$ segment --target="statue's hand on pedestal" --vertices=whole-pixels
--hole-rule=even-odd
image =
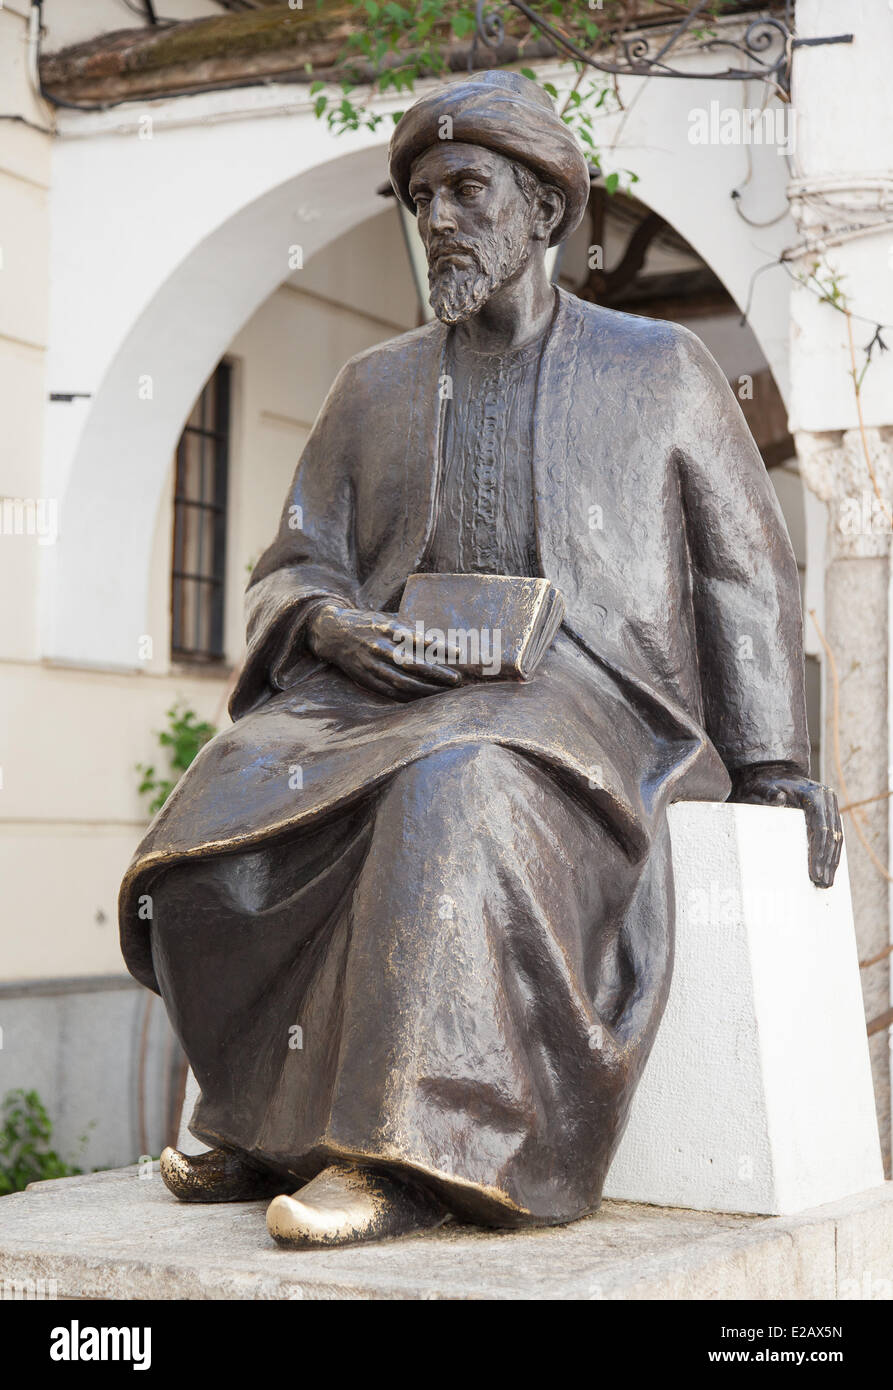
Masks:
[[[323,603],[314,613],[309,623],[308,646],[319,658],[336,666],[358,684],[377,693],[403,701],[434,694],[462,684],[461,673],[453,667],[425,660],[422,653],[416,651],[415,633],[393,614],[340,607],[334,603]]]
[[[790,807],[803,810],[805,814],[808,841],[810,878],[819,887],[830,887],[833,883],[841,853],[843,837],[840,813],[836,795],[833,790],[802,775],[791,764],[773,763],[738,769],[732,773],[733,787],[730,800],[734,802]]]

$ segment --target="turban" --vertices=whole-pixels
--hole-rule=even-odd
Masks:
[[[458,81],[418,100],[401,116],[390,141],[389,168],[391,182],[402,203],[415,214],[416,208],[408,190],[413,161],[426,150],[441,143],[442,117],[451,117],[450,137],[454,142],[479,145],[526,166],[543,181],[561,188],[566,200],[564,216],[551,235],[550,245],[565,240],[580,222],[587,204],[591,182],[587,163],[569,127],[557,116],[551,99],[539,85],[515,72],[495,69]]]

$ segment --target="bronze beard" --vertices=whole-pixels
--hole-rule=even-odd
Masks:
[[[513,227],[508,230],[485,235],[473,243],[439,243],[429,247],[429,274],[430,302],[439,321],[451,325],[464,322],[480,310],[494,292],[502,286],[524,266],[529,254],[529,242],[522,232]],[[448,251],[461,251],[473,259],[471,266],[448,264],[441,270],[436,269],[437,258]]]

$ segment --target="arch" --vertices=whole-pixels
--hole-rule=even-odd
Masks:
[[[42,649],[53,660],[129,669],[139,668],[139,639],[145,632],[152,540],[157,507],[177,440],[199,389],[238,331],[288,274],[288,248],[300,244],[304,260],[382,209],[375,187],[381,180],[383,150],[372,146],[328,161],[275,186],[205,236],[160,286],[120,345],[99,384],[76,444],[61,500],[59,539],[44,555]]]
[[[119,134],[97,134],[98,173],[86,174],[82,149],[68,156],[94,190],[125,177],[139,227],[144,255],[151,246],[152,218],[166,229],[149,277],[134,292],[132,325],[116,337],[118,347],[93,353],[98,384],[82,423],[47,433],[54,453],[46,476],[59,478],[60,525],[57,545],[44,548],[41,599],[41,651],[50,659],[113,668],[140,669],[139,640],[146,630],[153,523],[174,447],[196,394],[238,331],[288,273],[287,248],[298,242],[307,258],[382,209],[375,189],[385,175],[385,134],[361,133],[338,145],[308,111],[284,121],[281,112],[264,119],[266,141],[258,139],[258,116],[197,130],[182,126],[167,135],[174,160],[179,139],[196,176],[194,186],[179,175],[170,187],[133,180]],[[753,272],[771,260],[791,234],[787,218],[757,233],[737,216],[728,192],[741,178],[741,152],[733,147],[697,148],[677,139],[671,151],[662,146],[668,122],[684,131],[696,82],[654,83],[635,107],[619,164],[633,163],[639,178],[635,194],[678,230],[721,279],[739,306],[745,304]],[[787,388],[788,293],[787,280],[755,295],[751,325],[784,395]],[[786,165],[773,150],[752,151],[760,170],[760,209],[784,205]],[[59,360],[71,363],[76,339],[64,325]],[[218,189],[229,156],[233,160],[235,188]],[[119,304],[109,320],[112,337],[127,317]],[[101,254],[95,252],[94,283],[102,285]],[[168,224],[189,194],[180,222]],[[728,104],[739,104],[740,93],[730,87]],[[70,181],[69,205],[80,188]],[[102,202],[91,212],[98,225]],[[263,150],[263,169],[254,167]]]

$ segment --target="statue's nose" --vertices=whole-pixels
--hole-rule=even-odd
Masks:
[[[457,225],[454,210],[450,201],[439,194],[435,194],[430,205],[429,216],[429,226],[432,231],[442,232],[456,229]]]

